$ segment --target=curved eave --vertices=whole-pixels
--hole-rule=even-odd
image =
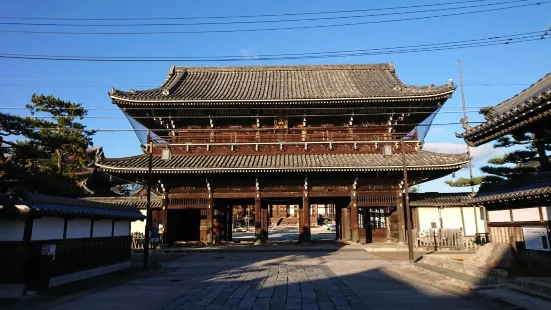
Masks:
[[[544,188],[540,188],[536,189],[513,192],[500,194],[489,195],[481,197],[475,198],[472,202],[481,203],[496,203],[521,201],[532,200],[536,201],[542,198],[547,199],[551,199],[551,187]]]
[[[366,172],[389,171],[403,171],[403,166],[374,166],[370,167],[307,167],[285,168],[190,168],[156,168],[152,169],[152,173],[159,174],[177,174],[210,173],[230,173],[287,172]],[[469,162],[467,161],[444,165],[422,166],[407,166],[407,170],[415,171],[444,170],[451,170],[460,169]],[[113,167],[97,163],[96,164],[97,166],[106,172],[117,173],[147,173],[148,169],[146,168],[127,168]]]
[[[460,134],[456,134],[456,137],[465,139],[466,142],[471,146],[477,146],[488,142],[527,126],[542,119],[542,118],[551,116],[551,100],[547,99],[536,103],[534,100],[517,109],[513,111],[496,116],[484,123],[472,128],[465,132]],[[520,121],[519,119],[524,119]]]
[[[255,99],[251,100],[190,100],[172,99],[144,100],[111,95],[110,96],[113,101],[117,104],[124,105],[135,105],[152,104],[163,105],[180,104],[193,106],[214,105],[237,105],[241,104],[264,105],[281,105],[293,103],[312,103],[323,104],[346,103],[369,102],[386,102],[409,101],[421,101],[434,100],[449,99],[455,88],[437,94],[425,95],[413,95],[397,97],[381,97],[359,98],[342,98],[318,99],[314,98],[296,99],[281,99],[259,100]]]

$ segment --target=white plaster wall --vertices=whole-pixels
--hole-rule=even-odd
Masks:
[[[93,222],[94,226],[93,231],[93,237],[108,237],[112,236],[112,220],[109,220],[105,219],[103,220],[95,221]]]
[[[476,234],[476,228],[477,223],[476,222],[477,218],[479,215],[478,208],[472,207],[463,207],[464,221],[465,225],[464,229],[466,237],[467,236],[475,236]]]
[[[72,219],[67,221],[67,233],[66,238],[68,239],[83,238],[89,238],[90,236],[91,224],[91,219],[78,218],[76,219]]]
[[[63,239],[64,225],[64,218],[58,217],[41,217],[33,220],[32,234],[31,240],[50,240]]]
[[[442,208],[441,210],[441,214],[443,222],[442,224],[444,229],[458,229],[463,227],[463,225],[461,215],[461,208],[459,207],[451,207],[449,208]]]
[[[486,233],[486,223],[487,219],[485,214],[484,213],[484,208],[482,207],[476,207],[477,211],[477,217],[479,233]]]
[[[145,219],[141,221],[135,221],[131,222],[131,233],[139,232],[144,233],[145,231],[146,221]],[[146,216],[146,210],[140,210],[140,213],[145,216]]]
[[[549,220],[551,217],[551,207],[542,207],[542,209],[543,217],[544,221],[549,221]]]
[[[517,222],[522,221],[535,221],[539,222],[540,221],[539,208],[537,207],[532,207],[534,208],[530,208],[514,209],[512,210],[513,216],[513,221]]]
[[[23,241],[24,233],[25,221],[21,220],[14,220],[0,219],[0,241]]]
[[[420,207],[418,209],[419,221],[419,225],[420,231],[427,231],[432,228],[431,227],[431,222],[437,223],[436,224],[436,228],[440,228],[440,224],[438,208],[430,208]]]
[[[489,219],[488,218],[489,223],[494,222],[510,222],[511,220],[510,215],[510,211],[508,210],[496,210],[492,211],[488,211],[488,215]]]
[[[129,226],[129,221],[125,220],[120,220],[122,221],[115,221],[113,236],[128,236],[129,234],[129,230],[130,224]]]

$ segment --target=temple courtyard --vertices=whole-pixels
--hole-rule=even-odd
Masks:
[[[460,292],[451,290],[426,274],[422,274],[409,267],[408,262],[397,257],[406,253],[394,253],[394,259],[384,255],[378,256],[345,246],[339,249],[323,251],[294,251],[284,252],[262,251],[216,251],[187,253],[161,263],[162,269],[137,272],[140,276],[133,276],[123,279],[115,277],[105,280],[103,284],[41,302],[31,302],[32,298],[17,305],[11,305],[9,309],[80,309],[247,309],[519,309],[495,299],[502,294],[514,299],[516,293],[505,290],[492,290],[492,294],[476,294],[466,291]],[[546,309],[551,303],[542,302],[522,309]],[[415,279],[433,280],[435,285],[424,285]]]

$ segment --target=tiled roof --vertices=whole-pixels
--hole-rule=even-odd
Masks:
[[[416,207],[435,206],[439,207],[454,206],[460,206],[467,205],[472,199],[472,193],[409,193],[410,206]]]
[[[495,139],[527,126],[546,117],[551,116],[551,73],[548,73],[546,76],[518,94],[494,107],[485,108],[480,111],[485,115],[486,122],[474,127],[468,127],[464,133],[455,135],[458,137],[463,138],[471,145],[476,146]]]
[[[16,214],[21,215],[31,214],[35,216],[61,216],[82,217],[123,219],[134,220],[143,220],[144,216],[135,207],[127,206],[121,206],[112,204],[89,201],[85,200],[29,193],[22,198],[12,197],[8,195],[0,195],[0,215],[5,208],[12,215]]]
[[[532,181],[526,180],[526,183],[522,185],[510,186],[501,186],[501,189],[493,191],[484,192],[480,192],[475,196],[474,201],[478,203],[494,203],[502,201],[509,201],[529,199],[534,200],[542,196],[546,197],[550,197],[551,193],[551,178]]]
[[[90,197],[84,198],[85,200],[103,203],[108,203],[122,206],[126,206],[136,208],[141,210],[146,209],[147,202],[146,197],[132,196],[127,197]],[[162,196],[157,196],[152,193],[151,200],[151,208],[157,209],[162,207]]]
[[[370,99],[389,99],[393,100],[448,96],[456,89],[452,82],[442,86],[413,86],[402,83],[398,77],[392,64],[364,64],[362,65],[314,65],[292,66],[254,66],[232,67],[171,67],[169,74],[164,83],[158,88],[149,90],[124,92],[113,88],[108,94],[120,104],[152,102],[161,103],[220,103],[245,102],[252,103],[266,101],[308,101]]]
[[[153,173],[218,173],[241,172],[291,172],[314,171],[398,171],[402,170],[402,158],[400,153],[385,158],[382,154],[298,154],[264,155],[258,155],[201,155],[173,156],[169,161],[164,161],[159,157],[153,157]],[[468,162],[467,156],[463,154],[445,154],[421,151],[407,155],[407,165],[409,170],[435,170],[458,169]],[[107,172],[117,172],[142,173],[147,171],[147,159],[145,155],[122,158],[106,158],[101,162],[95,164]]]

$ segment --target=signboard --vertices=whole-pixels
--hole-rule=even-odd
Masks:
[[[52,256],[52,260],[55,260],[56,245],[55,244],[52,244],[48,245],[42,245],[42,249],[41,254],[43,255]]]
[[[550,251],[549,239],[547,231],[547,228],[543,227],[522,227],[525,241],[525,248],[528,250],[546,251]]]

